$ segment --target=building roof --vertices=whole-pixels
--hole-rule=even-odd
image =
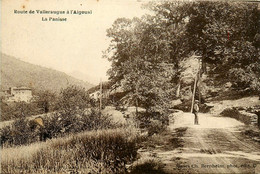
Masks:
[[[14,87],[11,89],[16,90],[31,90],[31,88],[27,87]]]

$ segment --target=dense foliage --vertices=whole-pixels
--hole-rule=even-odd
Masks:
[[[156,47],[152,45],[153,40],[147,40],[154,28],[145,24],[145,20],[150,20],[148,16],[143,19],[134,18],[133,20],[123,19],[118,19],[114,24],[112,28],[108,30],[108,36],[112,37],[113,39],[107,54],[107,58],[112,61],[112,67],[109,71],[110,79],[114,83],[114,87],[121,87],[127,93],[123,99],[128,103],[137,107],[142,106],[149,112],[159,111],[163,111],[169,100],[171,95],[172,84],[170,82],[172,78],[173,74],[169,67],[170,66],[164,66],[168,63],[163,61]],[[110,58],[109,56],[112,50],[117,50]],[[147,31],[145,36],[143,31]],[[153,49],[153,54],[149,51]]]
[[[203,1],[199,2],[172,2],[152,3],[147,6],[156,13],[157,25],[161,30],[157,38],[157,42],[167,40],[170,55],[168,57],[173,63],[178,64],[180,59],[182,59],[194,53],[201,58],[204,72],[209,71],[208,73],[216,75],[218,80],[222,83],[226,81],[232,82],[234,87],[243,89],[248,88],[252,91],[259,91],[259,84],[260,68],[259,64],[260,60],[260,50],[259,46],[260,42],[260,30],[259,26],[260,18],[260,11],[257,3],[229,2],[216,2]],[[166,39],[162,36],[167,35]]]
[[[1,121],[12,120],[12,119],[23,118],[27,116],[35,115],[45,113],[40,109],[35,102],[31,103],[20,102],[16,103],[7,103],[3,101],[1,101]]]
[[[56,94],[49,91],[33,91],[33,97],[31,101],[32,102],[26,103],[28,102],[6,102],[6,101],[3,96],[1,99],[1,121],[11,120],[13,119],[24,118],[29,116],[47,113],[56,110],[57,106],[57,100],[58,96]]]
[[[51,138],[66,135],[64,134],[79,132],[87,130],[93,130],[109,128],[114,127],[109,116],[103,115],[100,112],[95,106],[95,102],[90,98],[88,92],[83,88],[75,86],[70,86],[61,90],[60,96],[55,96],[54,94],[47,91],[39,93],[34,101],[30,103],[21,102],[15,103],[10,103],[7,106],[13,109],[7,113],[6,110],[2,110],[2,113],[11,115],[12,117],[17,119],[11,125],[1,128],[1,144],[7,144],[16,145],[29,144],[36,141],[42,140],[46,140],[46,138]],[[43,119],[43,125],[33,123],[33,118],[27,117],[36,113],[32,111],[40,111],[36,114],[43,113],[53,111],[55,112],[40,117]],[[14,115],[12,114],[17,113]]]
[[[94,101],[90,98],[89,94],[85,88],[83,88],[76,86],[70,86],[66,88],[61,90],[59,98],[56,106],[57,110],[68,112],[72,112],[76,110],[83,110],[90,107],[95,106],[95,105]]]
[[[74,112],[77,110],[81,111],[87,108],[93,107],[97,106],[96,105],[95,101],[89,97],[88,91],[84,88],[77,86],[71,86],[66,87],[68,88],[61,89],[60,94],[57,94],[50,91],[33,91],[33,97],[32,101],[28,103],[24,102],[6,102],[2,97],[1,102],[1,120],[3,121],[15,119],[24,118],[29,116],[42,114],[51,112],[56,111],[60,111],[69,113],[70,112]]]
[[[0,129],[1,141],[1,145],[23,145],[28,144],[39,141],[44,141],[48,138],[53,138],[63,136],[71,133],[75,133],[85,131],[113,128],[117,125],[111,121],[111,118],[107,115],[102,115],[94,109],[87,113],[81,112],[81,114],[73,115],[69,115],[62,112],[60,113],[56,113],[52,114],[48,117],[43,118],[44,127],[37,127],[37,125],[28,119],[19,119],[14,122],[9,126],[4,127]]]
[[[189,39],[188,49],[196,51],[198,55],[202,56],[202,61],[210,67],[210,73],[217,74],[218,77],[232,82],[234,87],[242,89],[248,88],[252,91],[259,91],[260,81],[259,82],[260,72],[260,50],[259,46],[260,42],[259,38],[260,34],[259,21],[260,23],[260,11],[257,3],[245,3],[211,2],[200,2],[198,3],[194,3],[192,7],[189,11],[189,21],[187,25],[187,36]]]
[[[252,92],[260,92],[260,65],[259,30],[260,13],[258,9],[258,4],[254,3],[230,2],[211,2],[207,1],[189,2],[181,2],[164,1],[160,2],[151,2],[144,6],[153,12],[149,15],[145,15],[140,18],[127,19],[125,18],[120,18],[116,20],[111,28],[107,30],[107,36],[111,38],[111,43],[104,56],[113,64],[108,73],[115,87],[121,87],[127,94],[124,99],[137,106],[142,106],[148,110],[155,111],[162,111],[167,108],[167,104],[174,96],[174,88],[178,82],[183,68],[181,64],[182,60],[193,55],[199,56],[202,62],[202,71],[208,73],[209,77],[223,84],[229,80],[236,89],[248,89]]]

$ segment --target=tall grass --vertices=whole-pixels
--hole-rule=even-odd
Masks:
[[[46,141],[48,142],[35,143],[28,146],[24,146],[8,148],[3,148],[1,155],[2,156],[1,167],[2,173],[24,173],[28,174],[33,173],[107,173],[121,173],[126,171],[126,164],[134,160],[137,155],[138,133],[133,129],[109,129],[107,130],[92,131],[80,133],[76,135],[70,135],[65,138],[59,138]]]

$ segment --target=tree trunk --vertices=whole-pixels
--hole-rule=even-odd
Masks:
[[[136,101],[136,116],[138,116],[138,100],[137,97],[135,103]]]
[[[176,93],[176,97],[179,97],[180,96],[180,92],[181,82],[179,81]]]
[[[199,76],[199,72],[198,72],[195,77],[194,84],[193,92],[192,97],[192,102],[191,109],[191,113],[193,113],[193,111],[195,96],[196,91],[198,76]]]
[[[207,74],[206,63],[207,62],[202,61],[202,69],[201,76],[203,73]]]

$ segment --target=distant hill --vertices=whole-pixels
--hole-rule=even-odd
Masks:
[[[78,79],[89,82],[92,84],[96,85],[99,84],[100,81],[101,80],[94,77],[92,77],[79,71],[74,71],[68,74],[69,75],[73,77],[76,77]]]
[[[58,92],[61,88],[65,88],[69,85],[77,85],[88,89],[95,86],[89,83],[79,80],[64,73],[59,71],[31,64],[20,60],[11,56],[1,53],[1,89],[7,89],[12,86],[25,86],[30,87],[37,90],[49,90],[54,92]]]

